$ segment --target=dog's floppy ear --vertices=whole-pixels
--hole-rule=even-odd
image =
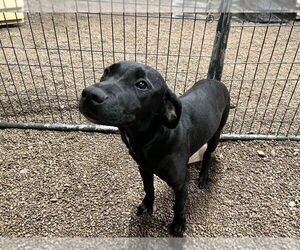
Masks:
[[[175,93],[168,89],[165,93],[164,95],[164,99],[163,104],[164,102],[163,113],[163,123],[167,128],[171,128],[172,129],[176,127],[179,121],[181,115],[182,107],[180,99],[177,97]]]

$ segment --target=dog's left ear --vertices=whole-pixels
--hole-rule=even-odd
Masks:
[[[164,97],[163,118],[163,123],[167,128],[171,128],[172,129],[176,127],[179,121],[181,114],[182,109],[182,105],[180,100],[176,95],[175,93],[168,89],[165,93]]]

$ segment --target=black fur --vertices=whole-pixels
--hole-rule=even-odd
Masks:
[[[203,157],[202,169],[199,174],[199,188],[205,188],[208,183],[208,171],[211,155],[218,143],[221,131],[227,119],[230,106],[230,100],[228,90],[221,82],[213,80],[200,80],[189,90],[179,98],[169,89],[161,75],[155,70],[150,67],[135,62],[123,61],[106,68],[100,82],[90,86],[83,90],[82,97],[80,101],[80,111],[90,120],[96,123],[115,126],[119,127],[123,141],[129,149],[129,153],[138,164],[146,195],[138,209],[138,215],[153,213],[154,194],[153,179],[154,174],[158,176],[173,188],[175,195],[174,218],[170,226],[170,233],[175,236],[182,236],[186,227],[185,208],[187,196],[187,187],[188,179],[187,166],[189,158],[202,146],[207,143],[207,149]]]

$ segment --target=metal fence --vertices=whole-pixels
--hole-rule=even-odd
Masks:
[[[25,13],[24,23],[13,26],[3,25],[0,29],[0,123],[3,127],[21,125],[25,123],[46,124],[77,124],[83,125],[89,123],[78,113],[78,102],[82,88],[99,80],[104,67],[121,60],[134,60],[156,68],[164,77],[169,85],[178,95],[182,94],[198,80],[206,78],[211,57],[216,31],[218,15],[177,13],[70,13],[40,13]],[[229,119],[223,133],[235,138],[247,135],[256,135],[250,138],[264,138],[260,135],[266,135],[272,138],[288,138],[299,139],[300,121],[300,92],[299,88],[300,56],[299,48],[300,24],[295,19],[287,21],[282,17],[275,23],[269,14],[269,22],[246,22],[234,15],[231,22],[224,64],[222,79],[230,91],[232,104],[237,107],[230,112]]]

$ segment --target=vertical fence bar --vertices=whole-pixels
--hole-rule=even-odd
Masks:
[[[77,87],[75,73],[74,69],[73,56],[72,56],[70,40],[69,35],[69,31],[66,18],[66,16],[64,13],[65,33],[66,31],[67,41],[67,46],[69,47],[67,47],[69,54],[70,62],[72,71],[72,75],[74,84],[74,88],[76,96],[76,100],[79,101],[79,99]]]
[[[36,40],[35,39],[32,25],[29,13],[27,13],[27,19],[29,24],[30,32],[34,47],[35,54],[38,62],[39,70],[40,68],[41,77],[43,84],[44,89],[46,94],[48,105],[48,107],[50,111],[52,119],[52,123],[53,121],[55,124],[55,120],[50,100],[49,95],[46,84],[45,79],[45,75],[43,71],[41,61],[40,56],[38,52]]]
[[[11,108],[16,121],[18,122],[18,118],[16,112],[14,108],[14,106],[9,94],[3,79],[1,72],[0,73],[0,81],[2,84],[4,88],[5,92],[5,94],[7,97]]]
[[[234,64],[232,73],[231,78],[229,89],[229,92],[231,92],[232,87],[233,83],[234,75],[235,77],[236,67],[237,63],[240,50],[242,37],[243,37],[244,26],[244,22],[243,20],[243,25],[242,25],[240,34],[239,38],[238,42],[239,40],[236,52]]]
[[[0,47],[2,50],[3,55],[6,63],[7,64],[7,68],[10,76],[11,82],[12,80],[12,85],[14,89],[15,93],[17,97],[18,103],[20,106],[22,112],[22,116],[23,116],[25,121],[27,122],[27,117],[25,111],[23,107],[24,103],[22,102],[18,91],[16,86],[15,78],[13,76],[11,68],[10,68],[8,60],[4,49],[0,40]],[[2,83],[5,84],[5,82],[1,74],[0,75]]]
[[[114,20],[113,5],[113,1],[109,2],[111,3],[111,15],[110,13],[111,20],[111,31],[112,47],[113,63],[117,62],[116,61],[115,56],[115,47],[114,40],[115,42],[114,33]]]
[[[99,1],[99,23],[100,39],[101,46],[102,62],[102,66],[104,70],[105,66],[104,52],[104,48],[103,41],[104,43],[103,36],[102,21],[102,16],[101,11],[102,13],[102,8],[101,1]]]
[[[253,124],[254,123],[257,112],[262,95],[265,85],[266,79],[268,75],[271,64],[276,47],[277,43],[280,33],[282,27],[283,19],[282,17],[278,30],[277,31],[276,38],[273,45],[271,54],[269,59],[269,63],[267,67],[266,71],[264,75],[264,79],[262,85],[259,95],[258,100],[256,104],[252,120],[250,126],[249,131],[251,131]],[[267,30],[269,28],[269,24],[268,23]],[[265,31],[267,32],[269,30]],[[255,81],[255,80],[256,79],[252,80]],[[270,17],[271,19],[271,14]],[[264,39],[265,41],[265,36]],[[256,70],[257,72],[257,67]],[[257,65],[258,67],[258,64]]]
[[[292,127],[293,122],[294,124],[295,118],[297,114],[300,109],[300,102],[299,102],[297,107],[296,108],[293,116],[289,123],[289,126],[286,132],[285,136],[289,136],[290,135],[290,131]],[[294,135],[296,136],[300,134],[295,132]],[[300,126],[299,124],[299,128],[298,131],[299,133]],[[298,81],[297,82],[298,84]]]
[[[286,106],[284,114],[281,120],[281,122],[276,134],[280,134],[280,131],[284,121],[285,121],[286,115],[289,108],[292,100],[294,96],[294,95],[296,92],[297,87],[299,86],[298,83],[300,78],[300,74],[299,73],[298,77],[297,81],[296,81],[292,90],[292,92],[289,99],[287,106]],[[294,116],[293,119],[291,120],[290,127],[294,120]],[[296,111],[295,114],[296,116]]]
[[[156,55],[156,65],[155,63],[156,67],[155,65],[156,70],[158,69],[158,65],[159,51],[160,36],[160,32],[161,18],[161,8],[160,10],[161,4],[161,0],[159,0],[159,4],[158,17],[158,27],[157,32],[158,32],[157,36],[157,40]]]
[[[202,37],[200,48],[198,61],[197,64],[197,68],[195,76],[195,83],[198,79],[199,72],[200,66],[199,68],[201,61],[202,55],[204,43],[206,31],[208,19],[207,17],[204,24],[204,27],[202,33],[203,34]]]
[[[270,105],[270,102],[273,95],[274,89],[275,91],[276,82],[280,74],[284,59],[287,50],[291,40],[291,36],[293,32],[294,28],[295,21],[294,20],[291,26],[285,46],[284,50],[283,50],[282,54],[278,68],[275,78],[274,82],[273,80],[272,88],[270,92],[265,110],[263,116],[261,120],[260,126],[258,132],[259,133],[260,133],[262,128],[263,122],[265,119],[266,114],[267,116],[267,111]],[[269,128],[270,131],[271,127],[271,125]]]
[[[185,8],[184,10],[185,0],[183,0],[183,11],[181,23],[180,35],[178,48],[177,61],[175,73],[175,77],[173,90],[175,91],[176,90],[177,82],[178,73],[179,67],[180,57],[182,44],[183,36],[183,30],[185,18],[184,14]]]
[[[243,86],[243,80],[245,76],[247,68],[250,55],[253,43],[253,41],[256,29],[256,25],[254,25],[252,32],[251,38],[250,38],[248,50],[247,55],[245,61],[245,62],[241,79],[241,83],[238,92],[238,94],[236,102],[234,105],[237,106],[239,105]],[[232,133],[235,120],[237,113],[237,109],[234,109],[234,111],[231,126],[230,130]],[[240,127],[240,131],[241,133],[241,129]]]
[[[147,1],[146,17],[146,35],[145,33],[146,38],[145,45],[145,63],[147,66],[148,58],[148,39],[149,23],[149,4],[148,0]]]
[[[5,117],[8,122],[10,121],[8,114],[7,115],[5,107],[1,100],[0,98],[0,104],[1,106]]]
[[[65,92],[66,100],[68,107],[70,107],[69,97],[67,85],[66,86],[65,74],[62,59],[61,52],[59,44],[59,39],[57,34],[55,22],[53,14],[51,20],[52,18],[53,30],[54,32],[57,49],[57,52],[59,60],[63,82]],[[73,118],[70,109],[69,111],[69,116],[71,121],[73,122]],[[62,106],[58,107],[63,110],[65,108]]]
[[[123,0],[123,14],[122,12],[123,16],[123,49],[124,55],[123,53],[124,59],[125,61],[126,59],[126,28],[125,13],[125,3],[124,1],[126,0]]]
[[[24,79],[23,72],[21,69],[19,61],[16,50],[14,44],[14,42],[12,38],[13,36],[10,31],[9,27],[7,23],[6,14],[7,13],[3,12],[4,22],[6,23],[6,27],[9,37],[11,45],[16,63],[18,67],[18,71],[20,75],[23,87],[24,87],[25,92],[29,105],[29,109],[33,112],[34,112],[33,107],[32,101],[30,97],[29,96],[28,90]],[[3,50],[3,54],[5,55],[6,58],[6,56]],[[6,59],[7,63],[9,62]],[[35,122],[35,118],[34,116],[34,120]],[[10,57],[9,55],[8,57]],[[16,13],[15,14],[16,16]]]
[[[84,67],[84,63],[82,51],[83,51],[82,48],[81,41],[80,28],[78,19],[78,15],[76,11],[75,15],[76,23],[77,31],[78,43],[80,52],[81,64],[83,77],[84,87],[86,87],[86,80]]]
[[[196,17],[196,15],[194,21],[193,25],[192,34],[190,45],[189,54],[187,66],[186,70],[186,74],[184,86],[183,92],[185,92],[186,91],[187,83],[189,72],[191,58],[193,46],[194,39],[195,33]]]
[[[135,50],[135,54],[134,52],[135,57],[135,61],[137,61],[137,0],[135,0],[135,16],[134,14],[135,20],[134,19],[135,23],[135,30],[134,28],[135,32],[134,38],[135,44],[134,42]]]
[[[59,111],[61,120],[64,121],[64,119],[61,108],[59,108],[63,105],[61,105],[61,101],[59,97],[57,85],[54,75],[53,69],[52,62],[50,54],[50,52],[46,36],[46,32],[44,26],[44,21],[43,21],[41,13],[39,13],[39,18],[42,30],[42,32],[46,49],[48,61],[50,67],[53,84],[55,92],[57,103],[58,107],[57,108]],[[52,15],[53,17],[53,14]]]
[[[165,72],[165,81],[167,82],[168,67],[169,63],[170,50],[171,40],[172,31],[173,17],[173,0],[171,0],[170,5],[171,3],[170,10],[170,17],[169,30],[168,34],[169,34],[168,44],[167,55],[166,67]]]
[[[282,100],[282,98],[285,92],[290,75],[296,60],[300,46],[300,42],[298,42],[298,45],[296,51],[294,55],[293,60],[290,66],[287,77],[285,81],[285,83],[280,95],[280,96],[277,103],[277,107],[273,115],[270,126],[269,127],[268,134],[271,133],[272,126],[274,122],[276,116],[278,112],[278,109]],[[277,134],[279,130],[277,130],[276,134]]]
[[[245,120],[249,105],[252,93],[253,93],[253,89],[255,82],[260,60],[263,52],[264,47],[265,49],[265,44],[266,38],[268,34],[269,27],[271,16],[271,14],[269,14],[269,18],[266,29],[265,30],[264,35],[259,52],[259,57],[258,55],[255,71],[253,76],[253,80],[251,81],[251,85],[249,93],[247,100],[245,109],[243,115],[240,131],[241,132],[244,126]],[[259,104],[259,100],[258,100],[256,105],[256,109],[257,109]],[[249,133],[252,127],[252,122],[249,129]],[[254,115],[252,121],[253,123],[254,121]],[[272,58],[268,59],[271,60],[271,59]]]
[[[21,30],[19,21],[17,17],[17,15],[15,12],[15,17],[17,21],[18,30],[20,35],[20,36],[26,59],[30,73],[30,74],[34,88],[36,96],[38,100],[40,110],[42,110],[42,105],[37,88],[36,82],[34,77],[33,74],[32,68],[31,68],[28,54],[26,48],[24,40],[25,40],[23,34]],[[45,119],[45,117],[43,112],[41,113],[42,115],[44,121]],[[17,7],[17,4],[16,5]]]
[[[90,15],[91,14],[87,13],[88,28],[89,34],[89,39],[91,54],[92,67],[93,73],[94,82],[96,82],[95,64],[94,61],[93,47],[92,38],[91,26],[90,21]]]

